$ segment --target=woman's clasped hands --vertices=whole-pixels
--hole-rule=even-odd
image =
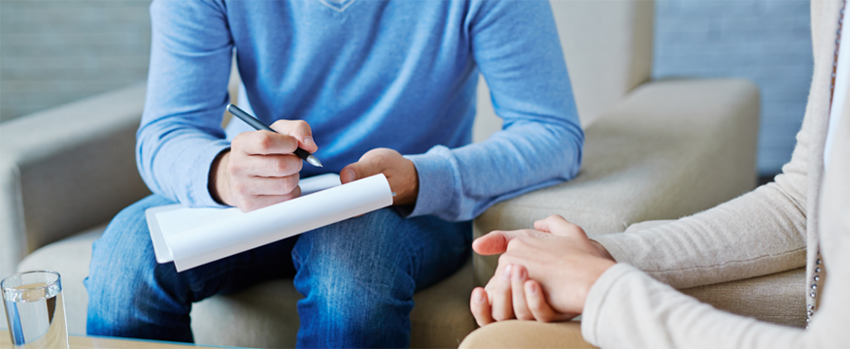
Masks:
[[[514,319],[547,322],[568,320],[582,313],[587,295],[595,282],[605,271],[616,263],[604,247],[595,241],[589,239],[582,228],[567,221],[561,216],[553,215],[534,223],[534,229],[510,231],[494,231],[473,241],[473,250],[482,255],[501,254],[496,272],[484,288],[478,287],[471,293],[470,308],[479,325],[483,326],[493,322]]]

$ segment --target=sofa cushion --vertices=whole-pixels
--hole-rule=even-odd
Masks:
[[[195,304],[191,314],[193,331],[198,344],[258,347],[294,347],[299,321],[296,304],[302,297],[294,288],[291,280],[276,280],[256,285],[237,293],[212,297]],[[474,320],[468,308],[469,296],[473,287],[472,265],[471,259],[462,268],[445,280],[414,295],[415,306],[411,314],[411,347],[456,347],[464,337],[476,327]],[[93,242],[103,233],[102,226],[46,246],[27,256],[19,265],[18,270],[48,269],[59,272],[62,279],[69,334],[86,334],[87,293],[82,281],[87,276]]]

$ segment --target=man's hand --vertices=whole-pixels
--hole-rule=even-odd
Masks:
[[[394,205],[399,205],[414,204],[417,198],[419,186],[418,174],[412,161],[405,158],[395,150],[384,148],[379,148],[368,151],[357,162],[349,165],[342,169],[340,173],[340,179],[343,184],[359,179],[365,178],[382,172],[388,179],[391,189],[396,195],[394,198]]]
[[[319,149],[313,140],[310,126],[304,121],[279,120],[269,127],[280,133],[264,131],[245,132],[236,136],[232,142],[230,151],[222,153],[212,165],[210,180],[211,184],[210,189],[214,198],[225,204],[238,207],[243,211],[250,211],[288,200],[300,196],[299,173],[303,165],[302,160],[293,153],[298,146],[311,153]]]
[[[478,253],[484,255],[502,254],[495,274],[484,288],[476,288],[471,295],[470,308],[480,326],[493,322],[517,318],[523,320],[556,321],[569,319],[581,313],[589,290],[603,272],[616,263],[604,247],[588,238],[583,229],[556,215],[533,223],[536,230],[494,231],[473,241],[473,249]]]

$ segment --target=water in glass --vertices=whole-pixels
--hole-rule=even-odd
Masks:
[[[5,310],[12,342],[16,349],[57,348],[68,348],[68,341],[61,284],[58,273],[37,271],[20,273],[11,276],[3,280],[0,284],[2,288]]]

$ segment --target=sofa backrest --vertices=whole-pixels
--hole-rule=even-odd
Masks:
[[[588,126],[603,112],[618,102],[630,91],[639,85],[650,80],[652,55],[654,0],[550,0],[576,99],[583,126]],[[493,113],[485,83],[482,78],[479,85],[478,108],[474,139],[479,142],[501,127],[501,122]]]
[[[624,95],[642,83],[649,81],[651,72],[653,28],[653,1],[641,0],[553,0],[551,2],[564,52],[575,91],[580,115],[592,121],[600,113],[622,99]]]

